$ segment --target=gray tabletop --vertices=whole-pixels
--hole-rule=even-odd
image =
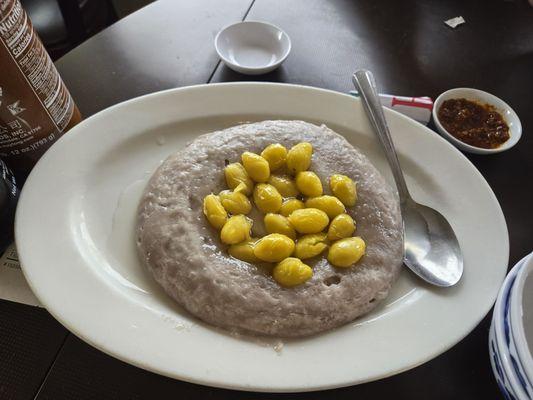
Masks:
[[[59,70],[85,117],[126,99],[159,90],[187,85],[240,80],[261,80],[311,85],[345,92],[351,88],[350,77],[353,70],[364,67],[373,70],[385,93],[435,97],[446,89],[464,86],[486,90],[506,100],[520,116],[525,131],[520,143],[510,151],[494,156],[467,155],[491,185],[501,204],[508,224],[511,247],[510,265],[532,250],[531,185],[525,184],[525,174],[533,172],[533,140],[529,132],[533,124],[531,97],[533,85],[533,9],[524,1],[449,0],[445,2],[417,0],[394,1],[302,0],[206,0],[184,1],[160,0],[122,20],[89,40],[58,61]],[[204,387],[173,380],[130,366],[100,352],[73,336],[44,310],[0,301],[0,340],[0,399],[142,399],[171,397],[249,398],[249,394]],[[444,354],[414,369],[381,381],[323,392],[289,396],[304,398],[352,398],[357,397],[423,399],[495,399],[501,397],[492,376],[487,349],[489,314],[469,336]],[[235,73],[220,64],[213,47],[213,38],[221,26],[244,19],[268,21],[280,26],[292,37],[293,52],[281,68],[267,75],[252,78]],[[443,21],[461,14],[468,23],[453,30],[444,25]],[[254,398],[285,397],[281,395],[256,394]]]

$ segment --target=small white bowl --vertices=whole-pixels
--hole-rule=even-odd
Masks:
[[[282,30],[276,26],[265,22],[250,21],[246,21],[230,25],[222,29],[215,37],[215,47],[219,56],[229,68],[244,74],[255,75],[267,73],[279,67],[289,54],[291,49],[291,42],[289,36]]]
[[[491,94],[477,89],[469,88],[454,88],[443,93],[435,100],[432,113],[434,122],[440,134],[457,147],[464,151],[477,154],[492,154],[501,152],[509,149],[515,145],[520,139],[522,132],[522,126],[519,118],[512,108],[502,100]],[[510,138],[499,147],[492,149],[481,148],[464,143],[450,134],[441,124],[438,117],[438,111],[443,102],[450,99],[456,99],[462,98],[484,104],[488,104],[494,106],[503,117],[509,127]]]

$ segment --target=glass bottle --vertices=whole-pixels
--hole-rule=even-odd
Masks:
[[[19,0],[0,0],[0,157],[8,163],[20,183],[26,178],[31,169],[46,150],[63,134],[74,125],[81,121],[81,115],[32,25]]]

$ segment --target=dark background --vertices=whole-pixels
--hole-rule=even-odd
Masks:
[[[472,87],[488,91],[503,99],[514,108],[523,123],[523,137],[516,147],[504,153],[487,156],[467,155],[488,181],[500,202],[508,224],[511,248],[510,266],[532,250],[531,183],[529,173],[533,172],[533,142],[530,132],[533,122],[533,8],[525,1],[450,0],[446,1],[398,0],[364,1],[330,0],[229,0],[167,1],[161,0],[121,20],[77,47],[57,62],[58,68],[84,115],[88,116],[112,104],[156,90],[209,82],[256,80],[297,83],[346,92],[351,89],[350,75],[356,68],[368,68],[374,72],[382,93],[434,97],[452,87]],[[284,395],[256,394],[209,388],[173,380],[127,365],[94,349],[73,336],[43,309],[0,300],[0,399],[104,399],[201,398],[225,399],[248,398],[317,398],[478,399],[501,399],[493,377],[488,357],[487,342],[490,313],[469,336],[447,352],[422,366],[387,379],[362,385],[323,392]],[[213,47],[214,34],[223,26],[243,19],[268,21],[282,27],[292,39],[293,51],[281,68],[267,75],[251,78],[232,72],[219,63]],[[442,21],[459,15],[465,17],[466,23],[453,30]]]

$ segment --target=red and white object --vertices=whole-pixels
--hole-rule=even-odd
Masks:
[[[379,94],[379,97],[383,106],[395,110],[423,124],[427,125],[430,120],[433,107],[433,100],[429,97],[414,97],[400,96],[385,94]],[[350,94],[358,97],[359,93],[356,91],[350,91]]]

